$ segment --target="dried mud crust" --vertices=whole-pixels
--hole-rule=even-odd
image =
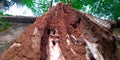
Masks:
[[[85,39],[91,42],[91,43],[95,43],[96,41],[93,41],[92,37],[96,38],[97,42],[98,43],[100,44],[100,47],[97,47],[101,50],[102,50],[101,53],[102,53],[105,60],[114,60],[113,56],[111,55],[113,52],[115,50],[111,48],[115,46],[113,44],[112,46],[113,38],[114,37],[111,37],[110,33],[105,30],[104,30],[96,24],[91,21],[90,20],[90,19],[86,17],[85,13],[79,12],[73,9],[69,6],[64,5],[64,3],[60,3],[55,7],[51,8],[50,10],[40,17],[22,33],[22,35],[11,43],[11,46],[6,50],[2,56],[2,60],[47,60],[49,56],[48,55],[49,51],[48,53],[49,36],[51,31],[53,31],[58,30],[59,36],[59,45],[61,49],[62,53],[63,57],[64,55],[65,60],[87,60],[86,57],[86,44],[84,40]],[[104,50],[101,49],[104,49],[106,48],[110,49],[108,50],[110,51]],[[71,41],[70,42],[70,44],[67,43],[67,40]],[[105,39],[104,40],[104,41],[101,40]],[[55,44],[54,41],[53,44]],[[89,26],[90,25],[92,26]]]

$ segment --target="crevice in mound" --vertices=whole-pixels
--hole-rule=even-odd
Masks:
[[[60,49],[59,43],[60,39],[56,37],[59,37],[60,36],[58,32],[59,31],[55,29],[55,32],[54,30],[52,31],[51,32],[49,36],[49,40],[48,38],[49,41],[48,46],[47,50],[48,48],[48,60],[65,60],[64,56],[62,54],[61,47]]]
[[[50,31],[47,27],[44,31],[43,35],[41,39],[41,48],[40,46],[41,52],[41,56],[40,60],[47,60],[48,56],[47,55],[47,51],[48,39]]]
[[[80,19],[81,21],[80,17],[72,26],[73,28],[77,28],[80,23]]]
[[[55,41],[52,41],[52,43],[55,47],[56,42],[55,44]]]

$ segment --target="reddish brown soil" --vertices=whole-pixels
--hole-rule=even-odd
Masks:
[[[105,60],[113,60],[115,59],[113,55],[112,55],[114,52],[114,40],[112,36],[109,31],[105,30],[101,27],[98,25],[94,23],[89,19],[85,13],[79,12],[73,9],[69,6],[67,6],[62,3],[61,3],[54,7],[50,9],[50,10],[40,17],[31,25],[26,29],[20,37],[13,41],[11,45],[15,43],[15,42],[21,44],[20,46],[15,46],[11,48],[8,48],[2,56],[2,60],[47,60],[48,56],[47,54],[48,40],[50,32],[51,31],[55,31],[53,30],[57,29],[60,35],[60,42],[59,40],[60,47],[62,51],[63,57],[64,55],[65,60],[86,60],[86,51],[85,47],[86,45],[84,41],[84,38],[91,42],[92,43],[99,43],[99,45],[98,49],[101,50],[101,54],[102,53]],[[68,38],[66,36],[67,34],[72,35],[76,37],[78,41],[76,43],[78,44],[75,44],[72,37],[70,36],[71,45],[67,45],[66,39]],[[37,47],[33,44],[32,39],[36,39],[37,36]],[[33,34],[36,27],[38,30],[36,34],[35,35]],[[71,50],[71,48],[75,51],[76,55],[75,56]],[[97,39],[97,41],[95,41],[92,39],[93,37]]]

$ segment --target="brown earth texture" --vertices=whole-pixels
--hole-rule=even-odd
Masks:
[[[100,26],[100,25],[93,22],[90,18],[88,14],[81,12],[79,12],[74,9],[70,6],[63,4],[65,3],[61,3],[56,6],[49,9],[50,10],[40,17],[38,17],[36,21],[28,27],[27,28],[21,35],[21,36],[14,40],[9,47],[2,55],[1,60],[116,60],[114,53],[115,53],[115,48],[114,39],[110,31],[103,26]]]

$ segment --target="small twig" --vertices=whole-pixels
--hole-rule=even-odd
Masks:
[[[70,36],[74,39],[72,39],[75,44],[79,43],[77,42],[79,41],[75,38],[76,37],[72,35]]]

